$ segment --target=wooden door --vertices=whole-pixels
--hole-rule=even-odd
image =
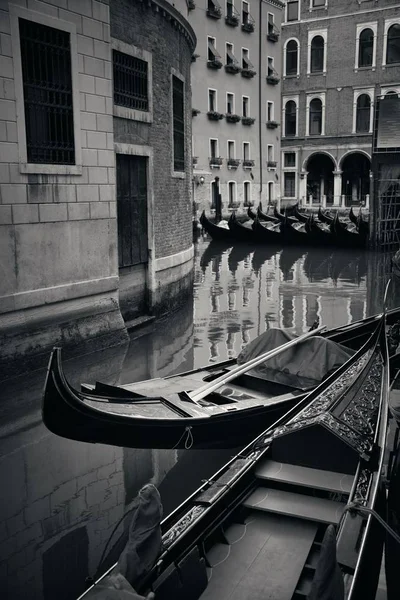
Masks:
[[[118,245],[119,267],[127,267],[147,263],[148,257],[147,212],[147,157],[117,154],[116,158],[117,180],[117,208],[118,230]]]

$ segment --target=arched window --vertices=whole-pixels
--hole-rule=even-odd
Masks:
[[[360,34],[359,39],[359,48],[358,67],[368,67],[372,66],[373,62],[373,56],[374,34],[372,29],[368,28],[363,30]]]
[[[310,67],[311,73],[323,72],[324,66],[324,40],[322,36],[315,36],[311,42],[311,63]]]
[[[356,113],[356,133],[368,133],[370,130],[370,122],[371,100],[369,94],[362,94],[357,98]]]
[[[298,44],[295,40],[291,40],[287,43],[286,50],[286,75],[297,75],[298,69]]]
[[[400,63],[400,24],[393,24],[389,29],[387,33],[387,43],[386,64],[391,64]]]
[[[297,109],[295,101],[291,100],[286,103],[285,108],[285,136],[296,136],[297,122]]]
[[[322,102],[319,98],[315,98],[310,102],[309,109],[309,135],[320,135],[322,132]]]

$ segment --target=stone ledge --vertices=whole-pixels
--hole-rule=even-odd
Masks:
[[[151,315],[144,315],[125,322],[125,326],[128,332],[135,332],[142,329],[147,328],[148,326],[153,324],[155,320],[155,316]]]

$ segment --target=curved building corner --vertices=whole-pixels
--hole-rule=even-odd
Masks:
[[[4,95],[0,102],[1,139],[0,144],[0,362],[3,366],[21,357],[47,359],[49,349],[56,344],[68,348],[97,348],[128,341],[126,322],[145,315],[159,316],[183,302],[192,293],[192,281],[191,156],[191,105],[190,66],[196,38],[182,11],[166,0],[144,3],[137,0],[82,0],[61,8],[58,0],[36,3],[33,10],[6,1],[2,5],[3,36],[1,85]]]

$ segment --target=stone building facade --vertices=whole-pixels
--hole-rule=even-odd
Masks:
[[[249,205],[257,205],[260,200],[266,205],[277,199],[280,193],[280,164],[281,44],[280,30],[284,4],[279,0],[263,0],[259,2],[232,0],[219,4],[218,0],[200,0],[189,4],[191,8],[188,19],[196,33],[198,41],[192,67],[193,113],[193,193],[195,212],[215,210],[215,193],[221,194],[224,217],[233,211],[246,212]]]
[[[399,3],[394,0],[385,0],[377,4],[368,0],[287,0],[283,27],[282,144],[282,203],[293,203],[298,200],[304,205],[316,204],[340,206],[362,205],[368,207],[370,190],[371,154],[374,103],[377,96],[389,93],[400,93],[400,18]]]
[[[192,279],[191,182],[191,118],[190,64],[195,45],[195,34],[182,14],[167,0],[155,0],[146,5],[138,0],[45,0],[2,1],[0,5],[1,56],[0,105],[0,320],[1,358],[5,360],[58,343],[68,345],[90,338],[103,345],[127,340],[125,321],[169,311],[190,293]]]

